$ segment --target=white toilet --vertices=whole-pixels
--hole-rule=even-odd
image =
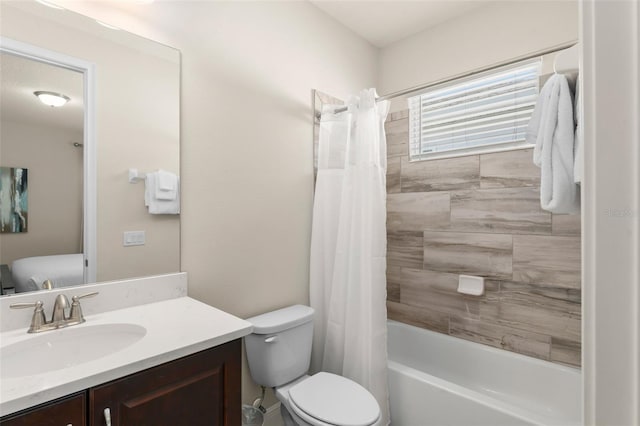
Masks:
[[[364,387],[346,378],[333,374],[322,372],[311,376],[307,375],[310,363],[313,332],[313,308],[301,305],[295,305],[247,319],[254,326],[253,333],[245,337],[246,349],[251,376],[255,382],[263,386],[275,388],[276,396],[281,402],[281,411],[286,426],[370,426],[375,424],[381,415],[377,401]]]

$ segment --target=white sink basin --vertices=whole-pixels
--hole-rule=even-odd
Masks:
[[[47,331],[24,340],[0,348],[0,379],[13,378],[36,375],[63,369],[98,359],[110,355],[135,343],[144,337],[147,329],[139,325],[118,323],[71,327],[53,331]]]

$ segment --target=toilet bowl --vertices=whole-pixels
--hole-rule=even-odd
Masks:
[[[334,374],[323,372],[312,375],[307,375],[310,362],[313,327],[313,308],[301,305],[295,305],[247,319],[253,324],[253,333],[245,337],[245,343],[251,376],[255,382],[263,386],[274,388],[276,396],[281,403],[281,412],[286,426],[371,426],[377,423],[380,417],[380,408],[374,397],[363,387],[350,379]]]
[[[371,426],[379,420],[380,412],[377,402],[367,390],[353,381],[331,373],[320,372],[312,376],[304,376],[290,384],[276,388],[276,396],[293,420],[291,425],[336,426]]]

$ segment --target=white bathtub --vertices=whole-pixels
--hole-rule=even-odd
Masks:
[[[581,373],[579,369],[562,366],[393,321],[388,322],[389,380],[392,426],[486,426],[547,425],[576,426],[581,424]]]

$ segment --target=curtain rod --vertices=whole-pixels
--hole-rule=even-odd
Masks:
[[[541,50],[528,54],[480,68],[428,83],[394,92],[376,98],[376,102],[392,99],[401,96],[449,82],[455,80],[465,78],[479,73],[506,66],[537,57],[552,53],[569,48],[577,44],[578,40],[573,41],[553,46],[553,47]],[[334,109],[334,114],[344,112],[348,110],[347,106]],[[321,119],[321,111],[316,114],[317,119]]]

